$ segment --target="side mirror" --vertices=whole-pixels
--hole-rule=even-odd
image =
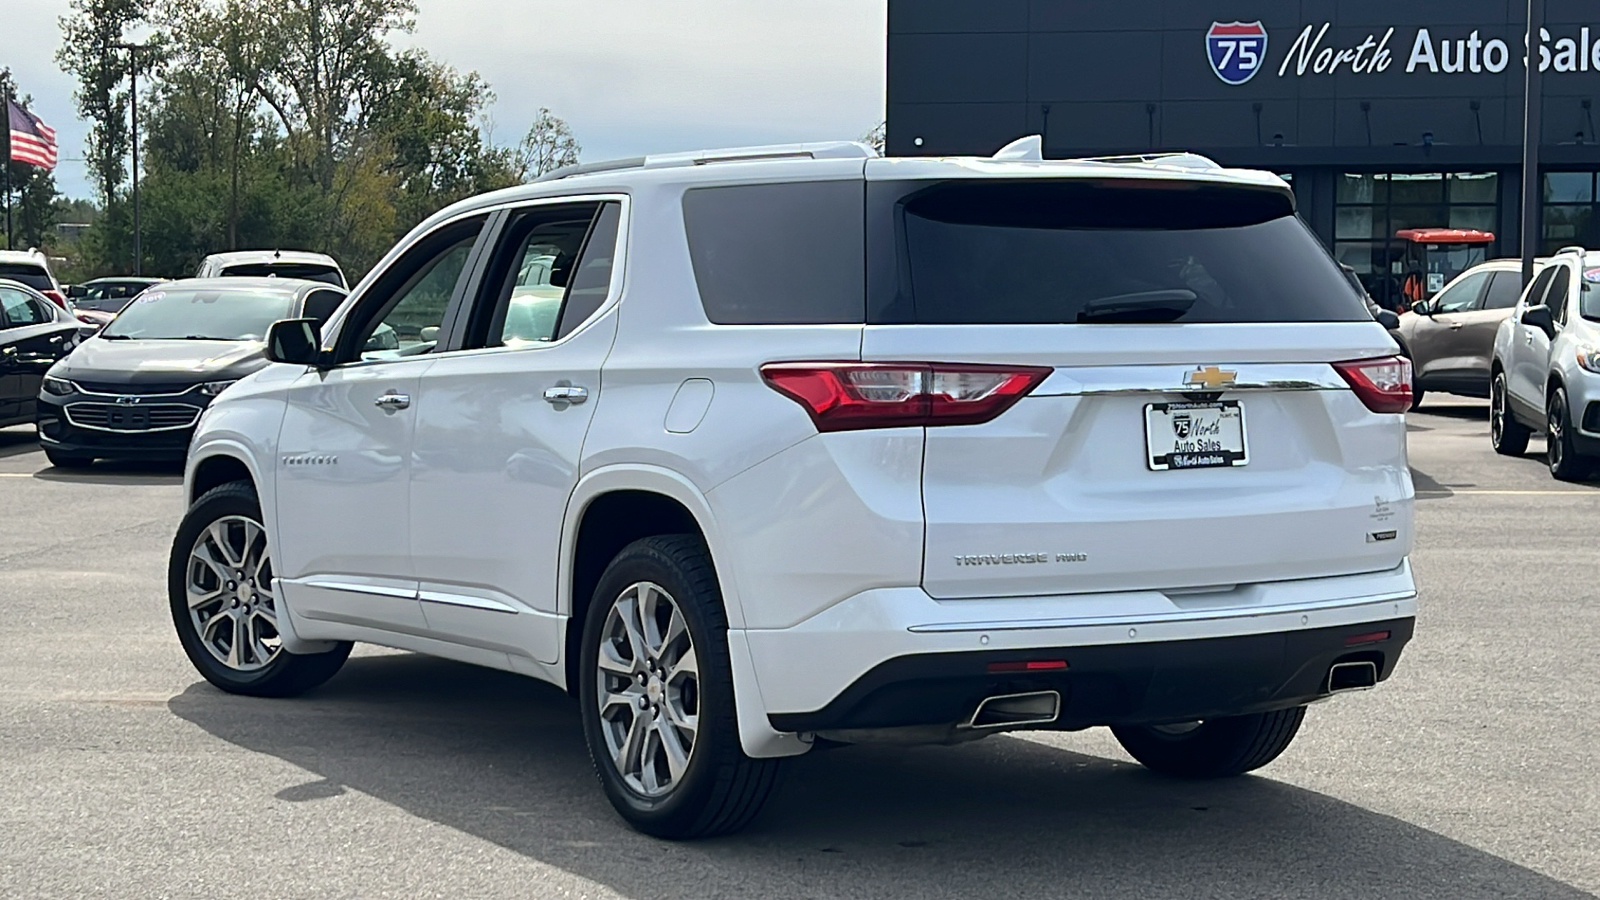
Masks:
[[[274,322],[268,329],[266,355],[269,361],[299,365],[316,366],[322,363],[320,326],[315,319],[291,319]]]
[[[1527,307],[1520,318],[1522,324],[1539,328],[1549,337],[1553,338],[1556,332],[1551,309],[1545,305]]]
[[[87,296],[88,292],[87,288],[82,285],[73,284],[66,287],[66,296],[70,299],[81,298]]]
[[[1422,300],[1417,302],[1410,307],[1410,311],[1419,315],[1428,316],[1432,316],[1436,311],[1432,300]]]
[[[1373,314],[1375,321],[1387,330],[1394,330],[1399,328],[1400,324],[1400,320],[1397,314],[1392,311],[1386,309],[1382,309]]]

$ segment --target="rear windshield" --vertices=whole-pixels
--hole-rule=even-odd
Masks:
[[[0,279],[7,279],[19,282],[38,291],[47,291],[55,288],[47,271],[41,267],[36,265],[11,263],[11,264],[0,263]]]
[[[338,269],[322,264],[298,263],[264,263],[228,266],[221,274],[230,277],[270,277],[293,278],[326,283],[341,287],[345,286],[343,278]]]
[[[270,324],[290,316],[294,298],[292,291],[248,289],[170,290],[157,287],[146,291],[129,304],[113,322],[100,332],[101,337],[112,339],[143,340],[203,340],[262,341]]]
[[[1250,323],[1257,322],[1361,321],[1371,317],[1332,259],[1294,213],[1289,198],[1274,191],[1218,187],[1170,182],[984,182],[873,183],[867,200],[874,215],[873,244],[874,276],[868,318],[881,323],[970,324]]]

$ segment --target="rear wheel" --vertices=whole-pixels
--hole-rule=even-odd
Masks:
[[[1573,430],[1567,397],[1563,388],[1557,386],[1550,394],[1547,412],[1547,460],[1552,477],[1564,481],[1579,481],[1587,477],[1591,470],[1591,461],[1577,451],[1572,432]]]
[[[277,601],[270,551],[257,498],[249,482],[233,482],[208,491],[194,505],[181,522],[169,560],[169,602],[182,648],[198,671],[212,684],[229,693],[274,697],[296,695],[324,683],[341,669],[353,646],[343,641],[327,652],[301,655],[283,650],[277,619],[283,612]]]
[[[44,451],[47,459],[53,467],[64,469],[82,469],[90,467],[94,462],[94,457],[73,455],[47,448]]]
[[[779,761],[750,759],[742,752],[736,723],[726,618],[711,561],[700,539],[686,535],[647,537],[627,546],[613,559],[600,580],[585,622],[578,688],[584,732],[595,769],[611,804],[633,827],[648,834],[673,839],[704,837],[741,829],[757,814],[775,785]]]
[[[1532,431],[1516,420],[1509,410],[1506,373],[1498,370],[1492,378],[1490,396],[1490,433],[1492,445],[1497,454],[1509,456],[1520,456],[1525,453]]]
[[[1425,395],[1425,391],[1418,387],[1413,387],[1413,398],[1411,404],[1410,409],[1414,411],[1418,409],[1422,403]]]
[[[1147,768],[1162,774],[1190,778],[1212,778],[1238,775],[1264,766],[1281,754],[1294,739],[1305,713],[1304,706],[1285,710],[1172,725],[1112,727],[1113,733],[1125,750]]]

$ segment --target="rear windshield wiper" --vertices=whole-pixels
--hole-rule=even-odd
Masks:
[[[1077,316],[1077,322],[1162,323],[1175,321],[1189,311],[1198,299],[1198,295],[1186,288],[1122,294],[1099,298],[1087,302]]]

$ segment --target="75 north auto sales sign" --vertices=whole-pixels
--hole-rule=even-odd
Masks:
[[[1308,24],[1291,34],[1270,35],[1260,22],[1245,23],[1215,21],[1204,37],[1207,60],[1214,74],[1228,85],[1244,84],[1266,69],[1282,79],[1344,73],[1363,75],[1414,75],[1425,73],[1444,75],[1496,74],[1525,66],[1524,35],[1514,27],[1476,28],[1385,27],[1371,30],[1356,41],[1335,41],[1332,22]],[[1535,50],[1542,73],[1600,73],[1600,27],[1559,27],[1542,29]],[[1282,57],[1267,58],[1269,38],[1275,52],[1282,46]]]

